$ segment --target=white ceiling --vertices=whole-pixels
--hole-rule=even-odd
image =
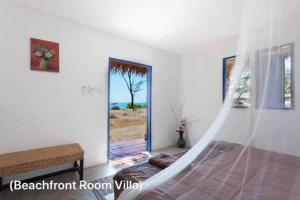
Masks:
[[[42,12],[64,18],[121,37],[157,48],[178,54],[183,54],[202,50],[211,45],[230,37],[238,35],[240,27],[241,15],[241,0],[9,0],[27,7],[37,9]]]

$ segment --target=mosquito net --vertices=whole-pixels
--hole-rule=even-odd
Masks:
[[[259,199],[281,200],[290,199],[300,199],[300,137],[297,131],[297,113],[295,109],[294,78],[294,50],[299,31],[299,24],[290,19],[294,12],[300,11],[299,2],[292,0],[243,0],[242,21],[236,57],[224,60],[225,67],[224,80],[224,100],[222,108],[217,117],[205,134],[191,149],[173,164],[144,182],[142,191],[132,190],[126,190],[121,194],[120,199],[201,199],[205,200],[214,199],[218,200]]]

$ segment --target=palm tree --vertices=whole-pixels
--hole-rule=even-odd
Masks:
[[[130,64],[124,63],[117,61],[112,61],[111,66],[111,73],[115,74],[119,74],[123,79],[125,82],[130,94],[131,98],[131,102],[129,108],[134,109],[135,109],[135,105],[134,102],[136,93],[137,93],[142,90],[142,86],[144,82],[144,81],[139,80],[138,82],[136,79],[138,77],[144,77],[147,73],[147,68],[145,67],[134,64]]]

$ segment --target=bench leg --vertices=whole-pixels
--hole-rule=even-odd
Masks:
[[[83,180],[83,170],[84,164],[84,160],[82,160],[84,159],[80,160],[80,165],[79,172],[80,180]]]
[[[3,190],[3,179],[4,178],[0,177],[0,191]]]
[[[76,161],[74,161],[73,167],[76,168],[80,167],[78,166],[78,162]]]

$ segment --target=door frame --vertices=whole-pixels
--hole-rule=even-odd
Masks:
[[[109,161],[110,147],[110,81],[111,65],[112,61],[123,62],[121,63],[138,65],[147,68],[147,93],[146,97],[147,113],[147,130],[146,137],[147,135],[146,146],[146,150],[150,152],[152,151],[152,144],[151,129],[152,123],[151,125],[152,113],[152,66],[134,62],[129,61],[115,58],[109,57],[108,74],[108,99],[107,108],[108,112],[107,119],[107,161]]]

